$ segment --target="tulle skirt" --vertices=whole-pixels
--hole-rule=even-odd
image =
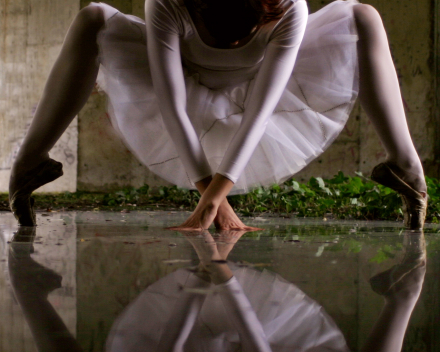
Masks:
[[[307,296],[296,286],[286,281],[278,275],[266,270],[262,272],[249,268],[240,268],[229,262],[231,270],[240,284],[256,315],[273,352],[318,351],[349,352],[344,336],[331,318],[318,303]],[[188,269],[179,269],[150,286],[133,301],[116,320],[107,339],[106,350],[110,352],[127,352],[156,351],[162,335],[168,333],[165,328],[169,320],[178,319],[185,312],[175,311],[185,287],[191,282],[191,286],[201,280]],[[200,290],[196,294],[203,294],[206,290],[206,296],[195,323],[184,345],[183,351],[200,352],[226,352],[239,351],[241,343],[240,337],[225,308],[223,301],[213,286]]]
[[[359,80],[356,43],[358,39],[353,13],[354,1],[335,1],[309,16],[307,27],[291,77],[269,122],[266,131],[242,174],[234,186],[231,194],[245,193],[258,186],[267,186],[283,182],[299,171],[330,146],[344,127],[357,97]],[[107,26],[100,32],[98,39],[100,50],[100,68],[98,83],[108,96],[108,110],[114,127],[134,155],[153,172],[168,181],[180,187],[193,189],[194,185],[189,179],[172,141],[164,125],[152,84],[147,54],[144,22],[136,17],[119,13],[116,9],[104,4],[93,4],[104,8]],[[187,110],[214,174],[221,162],[224,154],[241,121],[245,99],[253,85],[252,80],[218,90],[209,89],[199,83],[197,74],[190,74],[185,71],[187,95]]]

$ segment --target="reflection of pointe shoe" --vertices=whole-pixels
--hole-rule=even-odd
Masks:
[[[21,292],[25,292],[31,294],[39,294],[45,297],[54,290],[61,287],[62,277],[54,271],[47,268],[34,261],[31,256],[34,251],[33,243],[36,235],[36,226],[20,226],[12,238],[9,250],[9,264],[10,276],[16,289],[21,289]]]
[[[36,236],[36,227],[32,226],[33,227],[27,226],[20,226],[11,239],[11,243],[10,248],[15,257],[29,257],[30,254],[34,253],[34,248],[33,243]]]
[[[33,207],[34,203],[34,199],[30,196],[32,192],[43,185],[53,181],[63,175],[62,167],[62,163],[56,161],[52,159],[43,162],[33,169],[25,173],[20,179],[21,186],[18,186],[15,192],[9,195],[10,208],[20,225],[25,226],[36,226],[36,216]]]
[[[36,262],[30,257],[30,253],[25,253],[22,243],[16,243],[9,249],[9,273],[14,289],[22,294],[33,296],[47,297],[49,293],[62,286],[62,276],[50,269]]]
[[[408,275],[418,268],[426,266],[426,250],[424,236],[423,232],[415,234],[408,231],[405,237],[407,243],[405,244],[406,250],[405,255],[401,263],[392,267],[389,269],[376,275],[370,279],[371,288],[378,294],[386,296],[396,290],[396,285],[404,279]]]
[[[421,193],[415,190],[393,172],[389,166],[384,163],[381,163],[374,168],[372,172],[371,179],[398,192],[402,199],[403,203],[404,223],[407,228],[415,230],[421,229],[423,228],[426,215],[427,205],[427,196],[424,197]]]
[[[18,231],[16,231],[11,239],[11,243],[33,243],[34,240],[36,235],[36,228],[34,227],[23,226],[18,228]]]
[[[389,269],[383,272],[376,275],[370,279],[370,284],[373,291],[380,295],[386,296],[393,291],[394,287],[405,277],[416,269],[420,267],[425,265],[425,262],[418,262],[403,264],[395,265]]]

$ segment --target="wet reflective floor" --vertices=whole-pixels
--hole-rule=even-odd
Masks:
[[[354,351],[399,351],[403,340],[403,351],[440,351],[440,226],[428,224],[424,233],[405,231],[400,223],[264,217],[244,219],[244,223],[264,229],[252,233],[207,231],[200,233],[181,233],[163,228],[182,223],[190,213],[184,212],[53,212],[37,214],[37,228],[18,227],[10,213],[0,213],[0,352],[41,351]]]

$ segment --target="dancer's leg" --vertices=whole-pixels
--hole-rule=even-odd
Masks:
[[[422,166],[409,132],[396,72],[392,59],[385,30],[379,14],[374,8],[368,5],[360,4],[354,6],[354,14],[359,36],[358,48],[360,76],[360,90],[359,95],[362,106],[369,117],[387,153],[387,161],[396,167],[393,171],[417,191],[426,193],[426,186]]]
[[[10,192],[14,190],[20,181],[20,174],[35,167],[43,161],[48,159],[48,153],[86,102],[94,86],[99,68],[97,60],[98,54],[97,34],[105,24],[103,11],[98,6],[88,6],[80,11],[70,27],[66,37],[60,54],[51,71],[34,117],[12,169],[10,185]]]

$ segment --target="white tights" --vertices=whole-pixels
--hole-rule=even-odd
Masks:
[[[359,96],[362,107],[366,112],[376,131],[387,154],[387,160],[398,175],[415,189],[421,192],[426,192],[426,185],[424,180],[423,169],[419,158],[412,141],[408,127],[396,72],[392,59],[385,30],[379,14],[374,8],[368,5],[360,4],[354,7],[354,13],[359,35],[358,49],[360,76],[360,87]]]

